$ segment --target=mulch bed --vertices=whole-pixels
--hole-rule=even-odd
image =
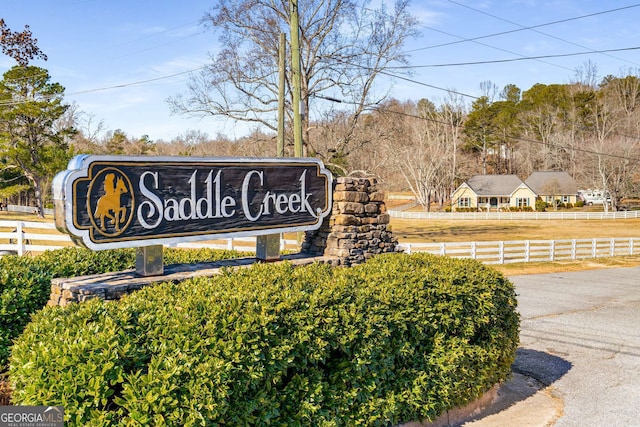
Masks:
[[[12,405],[11,404],[11,390],[10,385],[7,379],[2,377],[0,377],[0,406]]]

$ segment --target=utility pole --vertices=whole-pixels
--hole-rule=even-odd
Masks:
[[[277,141],[277,157],[284,157],[285,127],[285,77],[286,55],[286,37],[285,33],[280,33],[279,58],[279,84],[278,107],[278,118]]]
[[[303,157],[302,127],[301,106],[301,61],[300,56],[299,25],[298,0],[290,0],[290,20],[291,54],[292,81],[293,91],[293,119],[294,141],[294,149],[295,157]]]

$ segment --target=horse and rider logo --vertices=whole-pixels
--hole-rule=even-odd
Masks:
[[[131,183],[127,175],[115,168],[105,168],[100,171],[91,182],[87,199],[88,207],[88,211],[94,230],[104,236],[114,237],[123,233],[131,221],[133,209],[133,196]]]

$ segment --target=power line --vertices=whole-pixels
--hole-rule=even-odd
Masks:
[[[505,49],[501,48],[485,43],[472,39],[465,39],[461,36],[460,36],[430,27],[424,27],[436,32],[438,32],[452,37],[456,37],[462,39],[465,41],[470,41],[476,44],[487,47],[504,52],[524,58],[527,56]],[[553,66],[567,70],[574,71],[566,67],[544,61],[538,59],[537,61]],[[412,50],[408,52],[413,52]]]
[[[560,54],[554,54],[534,56],[526,56],[518,58],[513,58],[481,61],[453,63],[435,64],[409,66],[389,67],[393,69],[408,69],[427,68],[446,67],[457,66],[478,65],[513,62],[529,60],[570,57],[595,53],[617,52],[639,50],[640,46],[633,46],[635,47],[620,48],[601,50],[592,50],[581,52],[576,52]]]
[[[203,30],[181,38],[174,39],[168,42],[141,49],[137,51],[131,52],[121,55],[113,57],[112,59],[119,59],[149,51],[162,47],[163,47],[195,37],[204,34]]]
[[[582,19],[599,15],[616,12],[640,6],[640,4],[634,4],[628,6],[607,10],[565,19],[553,21],[545,23],[513,30],[505,31],[481,36],[470,38],[463,38],[463,40],[425,47],[407,51],[407,53],[418,51],[425,50],[457,44],[499,36],[543,27]]]
[[[607,51],[597,51],[590,48],[547,33],[537,30],[534,28],[528,28],[516,22],[506,19],[467,5],[458,2],[453,0],[449,0],[449,2],[471,10],[478,13],[518,26],[522,29],[526,29],[545,36],[582,48],[591,50],[592,53],[600,53],[611,58],[636,65],[640,65],[639,64],[629,61],[604,53],[602,53]],[[613,11],[618,11],[640,6],[640,3],[635,5],[616,9]],[[610,13],[611,11],[606,11],[606,13]],[[603,13],[601,11],[598,15]]]
[[[545,142],[518,136],[507,136],[508,137],[520,141],[546,145],[567,150],[607,157],[638,161],[640,163],[640,158],[633,158],[619,155],[597,152],[598,151],[575,147],[569,147],[549,142]],[[427,87],[445,91],[474,99],[479,99],[479,97],[460,92],[439,87],[405,77],[382,71],[379,73],[391,77],[396,78]],[[385,109],[381,107],[375,107],[371,110],[378,111],[389,112],[405,116],[428,121],[436,123],[454,126],[460,128],[464,127],[460,124],[453,124],[425,117],[397,111]],[[615,135],[637,140],[640,138],[632,136],[615,133]],[[369,68],[358,64],[350,64],[352,65],[367,69]],[[519,111],[524,111],[518,108]]]
[[[153,82],[170,78],[191,73],[203,69],[207,66],[205,65],[199,67],[168,75],[142,80],[126,83],[115,85],[75,92],[68,94],[69,96],[89,93],[108,90],[133,86]]]
[[[457,41],[406,51],[409,53],[439,47],[447,46],[459,43],[470,42],[518,56],[524,59],[530,58],[539,62],[573,72],[575,70],[559,65],[542,60],[546,56],[536,57],[529,57],[485,43],[479,42],[478,40],[512,33],[527,30],[531,30],[547,36],[556,38],[565,42],[584,48],[589,49],[588,47],[583,46],[534,30],[537,28],[586,18],[609,13],[617,12],[640,6],[640,3],[623,7],[611,9],[590,14],[550,22],[527,27],[521,25],[507,20],[504,21],[523,27],[519,29],[507,31],[471,38],[466,38],[431,27],[424,26],[424,28],[453,37],[461,39]],[[502,18],[486,13],[453,1],[449,0],[451,2],[478,12],[486,14],[497,19],[502,19]],[[624,61],[634,64],[636,64],[630,61]],[[599,53],[593,51],[590,53]],[[508,61],[499,61],[503,63]],[[492,63],[488,61],[484,63]],[[622,59],[613,57],[620,60]]]
[[[148,79],[125,83],[97,88],[80,91],[64,94],[52,95],[48,97],[42,97],[38,99],[50,99],[62,96],[72,96],[103,91],[128,87],[157,81],[191,73],[205,68],[207,66],[205,65],[199,67],[168,75]],[[16,101],[0,102],[0,106],[18,105],[23,103],[32,102],[32,100],[14,100]]]

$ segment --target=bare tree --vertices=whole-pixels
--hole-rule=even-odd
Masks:
[[[575,69],[573,80],[574,83],[592,88],[596,88],[598,80],[598,68],[596,64],[588,60],[580,66]]]
[[[451,134],[450,123],[446,121],[446,108],[439,109],[430,101],[424,99],[415,104],[398,104],[391,108],[387,108],[382,112],[392,118],[392,137],[388,138],[388,152],[392,163],[392,167],[400,173],[405,183],[414,195],[416,199],[426,210],[430,210],[432,202],[438,201],[442,203],[443,199],[447,196],[452,181],[451,174],[452,154],[450,138]]]
[[[479,86],[481,95],[487,98],[490,103],[494,102],[499,92],[499,87],[494,83],[488,80],[480,82]]]
[[[623,196],[637,191],[636,184],[634,179],[636,172],[640,166],[640,143],[637,138],[629,138],[620,136],[616,136],[608,139],[606,143],[596,142],[597,153],[595,157],[599,179],[598,187],[602,189],[604,194],[610,198],[605,197],[604,204],[605,211],[608,211],[609,205],[615,212],[620,208],[621,200]]]
[[[19,32],[10,30],[3,19],[0,19],[0,45],[2,48],[2,53],[11,57],[21,66],[26,67],[33,58],[40,58],[47,61],[47,56],[43,53],[37,45],[37,39],[33,37],[28,25],[26,25],[23,31]]]
[[[552,179],[554,180],[548,181],[544,184],[543,189],[544,194],[551,197],[552,204],[554,211],[557,211],[560,201],[558,197],[561,192],[561,185],[557,179]]]
[[[609,76],[603,80],[597,99],[591,105],[591,121],[593,129],[592,148],[592,156],[598,176],[598,187],[611,198],[611,207],[614,211],[619,209],[622,196],[631,193],[636,185],[636,172],[640,164],[640,143],[637,124],[640,117],[640,113],[636,107],[640,91],[639,77],[631,75],[619,78]],[[605,197],[605,211],[609,206],[608,201]]]
[[[379,103],[387,96],[387,92],[377,93],[373,83],[392,66],[408,63],[402,47],[408,38],[417,35],[417,21],[409,11],[409,0],[396,0],[393,10],[389,10],[383,5],[372,11],[369,0],[306,0],[299,5],[301,65],[301,97],[304,109],[303,128],[306,153],[328,160],[349,150],[357,123],[362,113]],[[288,32],[290,18],[288,0],[217,0],[211,12],[205,16],[204,22],[219,32],[221,49],[212,58],[211,64],[190,79],[186,93],[170,98],[169,102],[174,112],[197,116],[221,116],[234,120],[258,124],[275,132],[278,85],[278,53],[280,32]],[[309,146],[310,116],[331,107],[327,103],[338,98],[349,112],[350,122],[347,130],[333,145],[330,151],[322,151],[317,147]],[[291,119],[291,90],[288,94],[287,113]],[[286,70],[287,89],[291,87],[291,69]]]
[[[445,137],[449,142],[451,149],[451,165],[449,194],[460,184],[456,181],[460,178],[458,170],[459,164],[459,158],[458,149],[461,143],[462,124],[466,108],[462,95],[458,94],[453,91],[449,91],[443,101],[442,104],[441,118],[447,125],[445,129]]]

